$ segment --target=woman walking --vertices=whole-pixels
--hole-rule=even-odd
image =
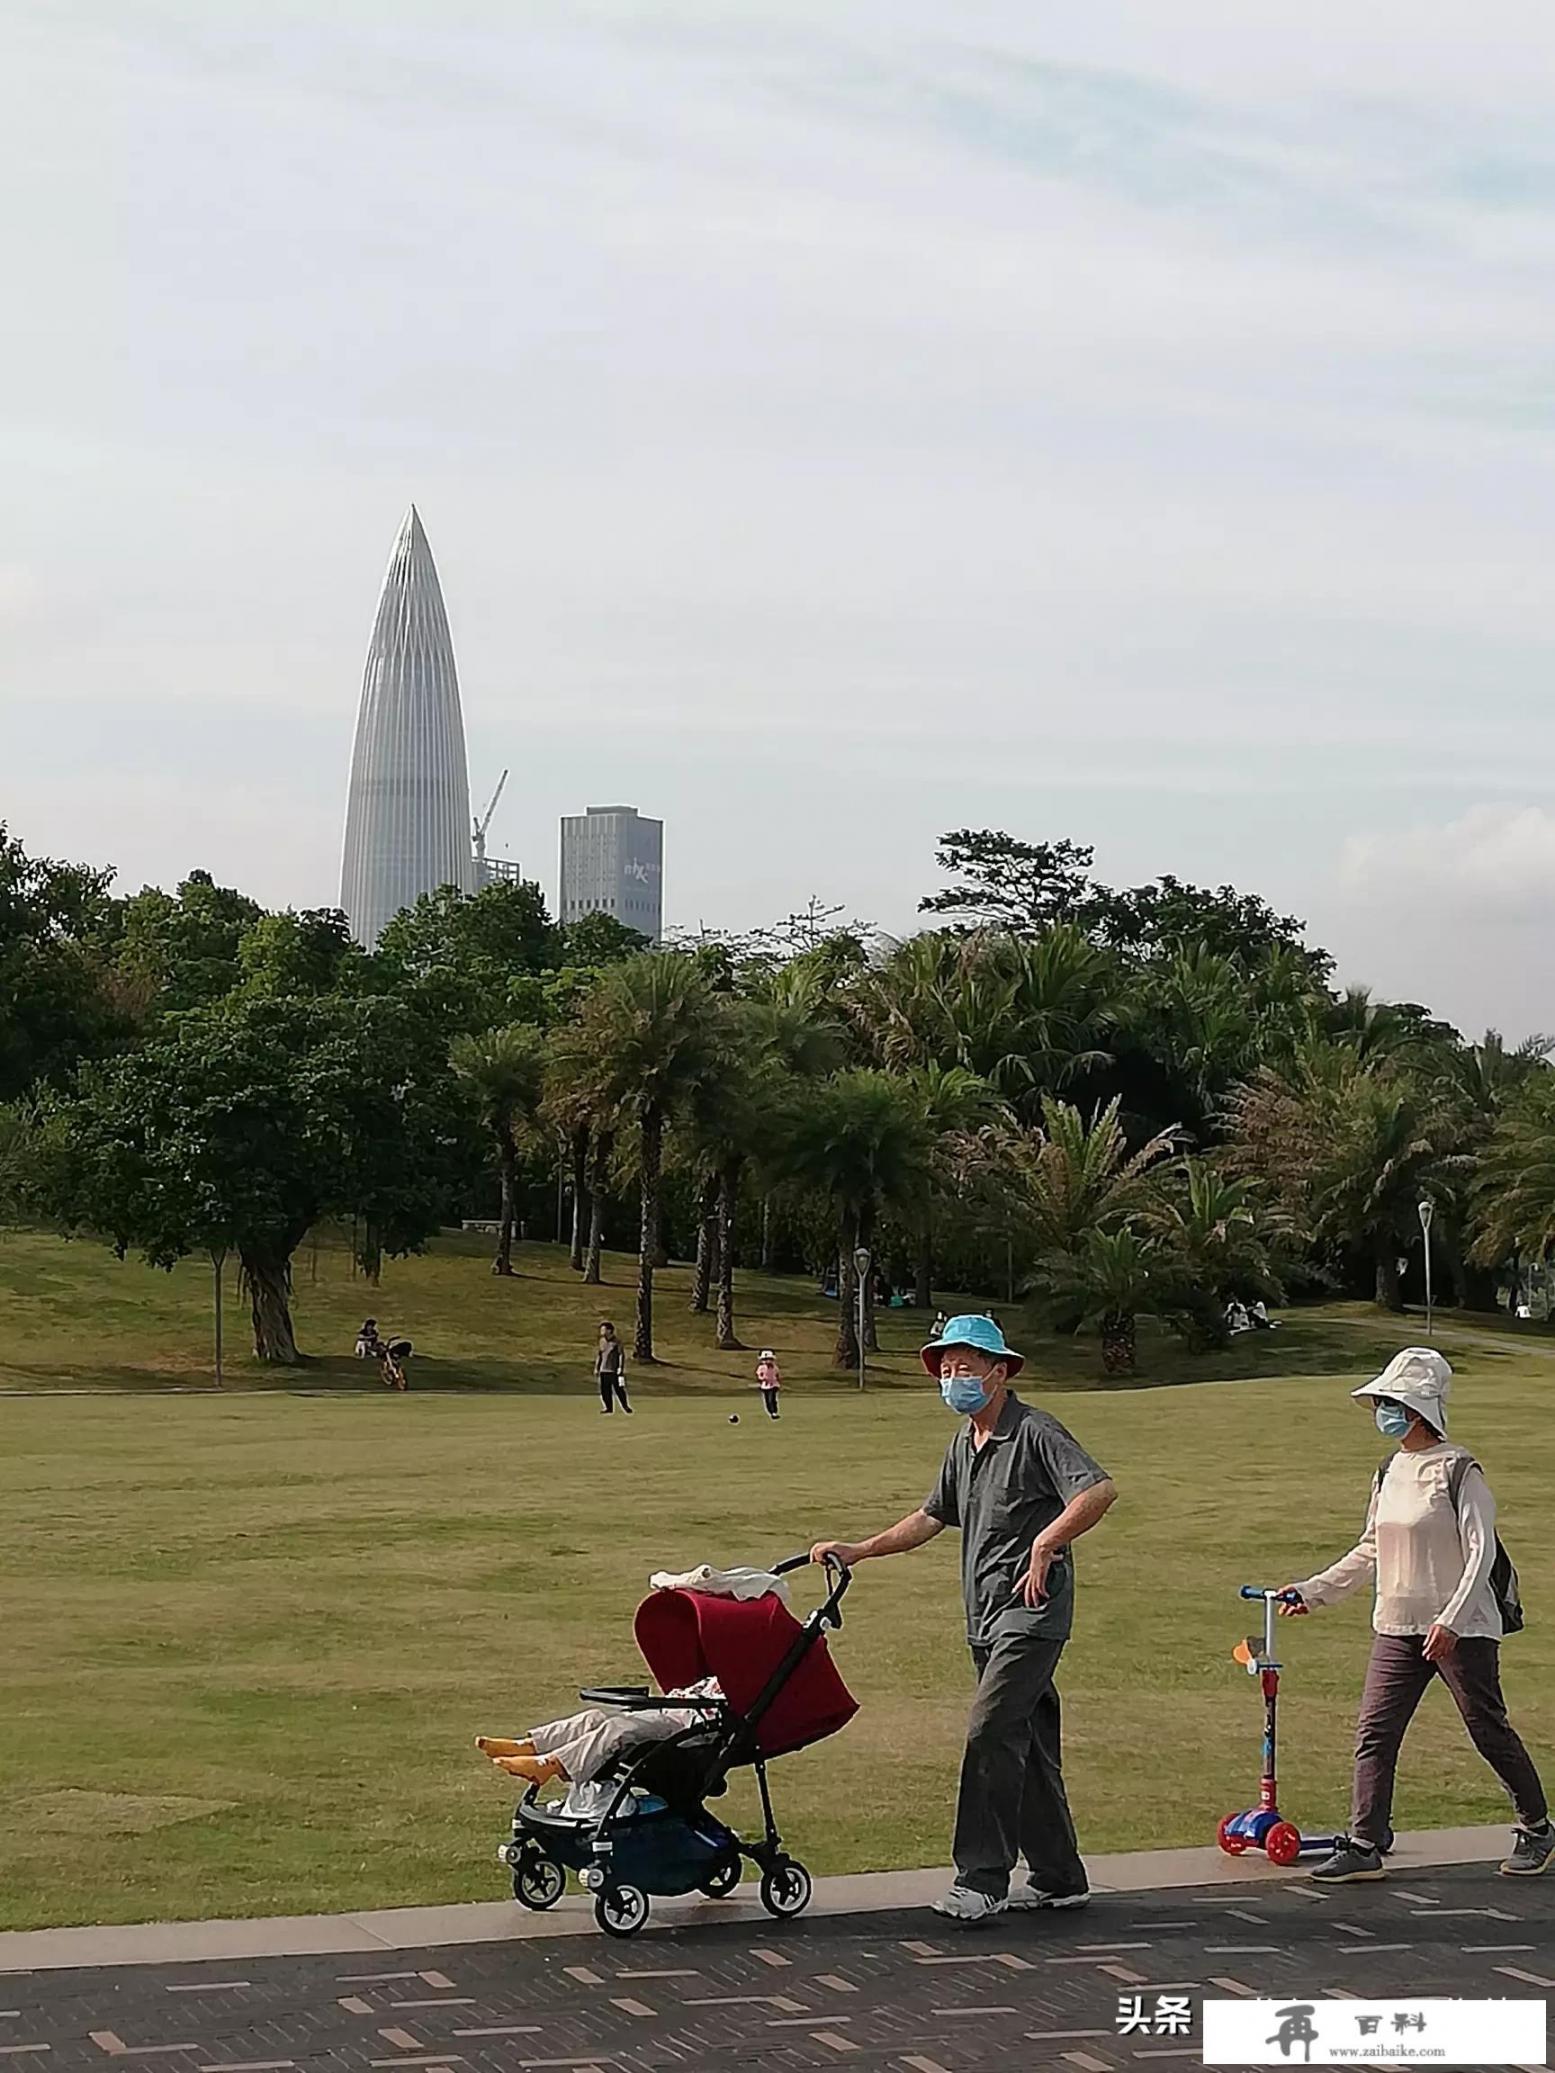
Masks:
[[[772,1349],[764,1349],[760,1354],[756,1371],[756,1383],[761,1392],[765,1408],[770,1418],[776,1421],[779,1417],[779,1394],[781,1386],[781,1374],[775,1354]]]
[[[601,1398],[602,1414],[612,1414],[617,1400],[628,1415],[633,1414],[625,1382],[625,1353],[612,1322],[606,1321],[601,1323],[595,1362],[595,1374]]]
[[[1477,1749],[1496,1772],[1513,1803],[1517,1821],[1511,1853],[1498,1867],[1505,1875],[1538,1875],[1555,1863],[1555,1835],[1538,1772],[1508,1717],[1500,1686],[1499,1647],[1515,1604],[1515,1578],[1498,1575],[1494,1500],[1477,1460],[1446,1438],[1452,1367],[1433,1349],[1408,1348],[1352,1396],[1373,1406],[1378,1431],[1397,1442],[1397,1451],[1376,1474],[1362,1539],[1334,1565],[1290,1589],[1296,1598],[1280,1610],[1293,1615],[1336,1602],[1375,1579],[1374,1639],[1357,1722],[1350,1830],[1311,1877],[1325,1885],[1379,1879],[1392,1842],[1391,1811],[1398,1759],[1406,1730],[1429,1685],[1438,1675],[1446,1686]]]

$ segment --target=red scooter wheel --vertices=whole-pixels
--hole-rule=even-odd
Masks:
[[[1282,1821],[1275,1824],[1269,1831],[1265,1839],[1264,1847],[1271,1862],[1279,1866],[1288,1866],[1296,1863],[1301,1853],[1302,1839],[1300,1832],[1293,1824]]]
[[[1231,1833],[1231,1824],[1238,1816],[1229,1815],[1221,1819],[1218,1827],[1217,1838],[1219,1846],[1225,1854],[1236,1855],[1243,1854],[1249,1846],[1245,1835]]]

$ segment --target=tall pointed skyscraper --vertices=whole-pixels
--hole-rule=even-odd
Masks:
[[[455,661],[439,581],[419,515],[412,504],[396,539],[380,599],[365,666],[349,786],[340,901],[358,941],[373,949],[388,920],[422,894],[449,883],[467,892],[475,889],[466,753]]]

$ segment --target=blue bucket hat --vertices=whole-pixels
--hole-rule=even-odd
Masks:
[[[948,1347],[968,1347],[1008,1364],[1008,1379],[1014,1380],[1024,1366],[1024,1357],[1007,1346],[1001,1328],[986,1315],[963,1314],[950,1319],[939,1336],[921,1349],[921,1358],[927,1372],[938,1380],[940,1354]]]

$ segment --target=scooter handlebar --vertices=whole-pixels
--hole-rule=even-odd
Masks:
[[[1238,1595],[1243,1599],[1260,1601],[1271,1597],[1282,1603],[1291,1604],[1302,1603],[1301,1594],[1296,1590],[1242,1585]]]

